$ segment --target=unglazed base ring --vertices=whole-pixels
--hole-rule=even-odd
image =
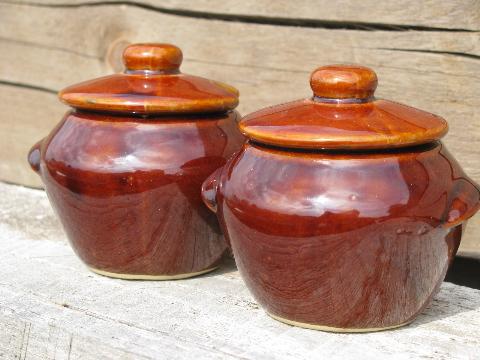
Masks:
[[[321,325],[317,325],[313,324],[299,322],[287,319],[274,315],[270,313],[266,313],[271,317],[276,320],[284,323],[290,325],[310,329],[323,331],[327,332],[344,333],[355,333],[376,332],[381,331],[398,328],[407,325],[413,321],[413,320],[399,325],[395,325],[381,328],[340,328]]]
[[[153,275],[131,274],[125,274],[109,272],[89,267],[90,270],[95,273],[100,275],[109,277],[114,278],[130,280],[175,280],[184,279],[197,276],[216,270],[218,266],[204,270],[196,272],[173,275]]]

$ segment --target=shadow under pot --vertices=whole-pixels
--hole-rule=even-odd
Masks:
[[[71,244],[77,254],[90,269],[102,275],[130,279],[174,279],[190,277],[215,269],[227,247],[215,217],[203,204],[200,194],[201,184],[213,171],[225,164],[227,159],[242,146],[243,138],[237,127],[238,112],[232,111],[238,103],[238,91],[231,86],[178,72],[183,53],[176,46],[164,44],[136,44],[127,48],[124,53],[125,73],[108,76],[69,87],[58,94],[61,100],[74,108],[45,139],[33,146],[28,157],[32,168],[41,176],[51,203],[61,221]]]
[[[241,120],[240,128],[249,139],[240,152],[208,178],[202,187],[204,202],[217,214],[234,254],[240,273],[257,301],[273,318],[292,325],[321,330],[340,332],[362,332],[383,330],[408,324],[428,305],[437,291],[458,248],[467,219],[477,211],[480,205],[479,187],[467,177],[458,164],[439,140],[447,131],[447,124],[442,118],[407,106],[373,97],[377,82],[375,73],[370,69],[358,66],[327,66],[316,70],[310,79],[314,97],[258,111]]]

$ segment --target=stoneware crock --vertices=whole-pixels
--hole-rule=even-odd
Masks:
[[[457,250],[466,222],[479,209],[479,188],[466,175],[439,139],[447,133],[447,125],[444,119],[426,112],[394,102],[373,98],[378,79],[372,70],[362,66],[322,66],[310,76],[314,97],[264,109],[249,115],[240,121],[240,129],[249,139],[240,152],[205,181],[202,188],[204,201],[218,216],[230,243],[240,272],[252,294],[273,318],[292,325],[328,331],[359,332],[383,330],[408,324],[427,306],[438,289]]]
[[[90,269],[102,275],[132,279],[175,279],[188,277],[214,270],[227,247],[215,217],[203,204],[200,194],[202,182],[241,146],[244,139],[237,127],[238,113],[233,110],[238,103],[238,91],[231,86],[179,72],[183,52],[175,46],[166,44],[136,44],[128,47],[123,54],[126,73],[108,76],[69,87],[59,93],[60,99],[73,108],[50,134],[31,148],[28,159],[33,169],[41,176],[51,203],[62,223],[74,250]]]

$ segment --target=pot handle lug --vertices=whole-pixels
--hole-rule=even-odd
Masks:
[[[217,202],[216,200],[217,190],[219,183],[221,172],[223,169],[223,167],[220,167],[211,174],[203,183],[201,189],[201,195],[202,199],[205,204],[212,212],[217,213]]]
[[[459,187],[457,195],[452,200],[446,216],[446,221],[445,226],[449,228],[456,226],[466,221],[476,213],[480,208],[480,187],[472,181],[468,181],[463,187]]]
[[[41,148],[44,139],[42,139],[32,146],[28,153],[28,161],[32,169],[38,174],[40,174],[40,168],[41,152]]]

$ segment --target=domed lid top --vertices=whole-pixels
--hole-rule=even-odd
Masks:
[[[443,118],[421,110],[387,100],[375,99],[374,94],[377,84],[377,77],[374,71],[366,67],[355,65],[331,65],[318,68],[311,75],[310,84],[314,94],[312,98],[300,100],[263,109],[247,116],[240,121],[240,129],[246,136],[255,141],[276,146],[299,148],[330,149],[369,149],[402,147],[423,144],[437,140],[446,134],[448,127],[446,122]]]
[[[103,77],[71,86],[66,88],[59,93],[59,98],[68,105],[76,108],[88,110],[145,114],[223,112],[237,107],[239,93],[235,88],[223,83],[181,73],[179,69],[183,56],[181,51],[177,46],[166,44],[134,44],[126,48],[123,54],[123,59],[126,69],[124,73]]]

